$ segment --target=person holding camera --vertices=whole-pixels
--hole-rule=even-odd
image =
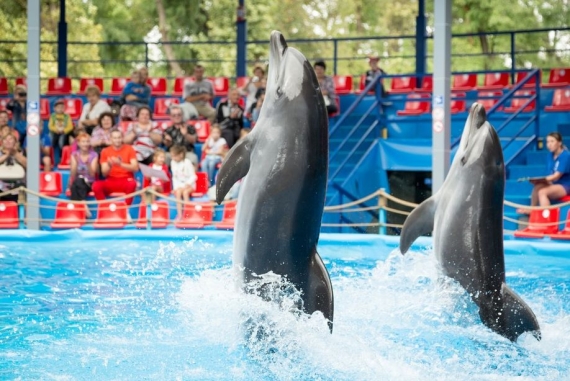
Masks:
[[[19,148],[19,144],[16,138],[13,134],[9,134],[3,138],[1,147],[0,148],[0,192],[8,191],[26,185],[26,175],[27,159]],[[0,197],[0,201],[12,201],[17,202],[18,198],[18,194],[12,195],[11,194]]]
[[[243,117],[244,109],[239,104],[240,95],[236,88],[231,88],[228,94],[228,98],[219,102],[217,106],[216,115],[216,121],[221,129],[223,138],[224,138],[230,148],[235,144],[240,137],[241,131],[244,125]]]
[[[14,93],[14,98],[8,102],[5,108],[11,112],[13,116],[12,119],[13,123],[12,126],[19,134],[19,141],[20,145],[23,144],[26,135],[27,119],[27,88],[23,85],[16,85]]]

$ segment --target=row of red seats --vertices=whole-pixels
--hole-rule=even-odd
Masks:
[[[396,115],[403,116],[407,116],[425,114],[430,112],[431,104],[431,95],[426,93],[414,93],[408,95],[404,110],[398,110]],[[554,91],[552,104],[543,109],[547,112],[557,112],[570,111],[570,89],[558,89]],[[536,93],[530,90],[521,90],[514,93],[519,98],[513,98],[510,105],[506,107],[499,107],[504,113],[515,113],[524,106],[528,102],[528,98]],[[478,93],[478,98],[477,102],[481,104],[488,110],[494,106],[502,95],[502,91],[489,92],[483,91]],[[457,99],[451,99],[450,104],[451,113],[453,114],[467,111],[466,110],[465,92],[454,92],[452,97]],[[521,112],[529,112],[536,109],[536,100],[532,100]]]
[[[570,221],[566,222],[564,229],[559,231],[559,223],[560,208],[552,208],[554,209],[532,210],[529,219],[529,225],[524,229],[515,231],[514,236],[518,238],[543,238],[547,236],[552,239],[563,240],[570,240]],[[567,196],[559,201],[566,202],[570,201],[570,196]],[[567,220],[570,220],[570,210],[567,216]]]
[[[180,229],[201,229],[212,224],[218,229],[231,230],[234,226],[237,201],[230,201],[224,205],[222,222],[213,223],[214,206],[210,203],[191,203],[185,204],[181,218],[175,222],[174,226]],[[128,207],[125,202],[106,201],[98,204],[97,216],[92,226],[97,229],[117,229],[125,227],[128,222]],[[82,228],[87,222],[85,206],[67,202],[57,202],[54,221],[49,225],[55,229],[63,229]],[[19,228],[18,205],[14,202],[0,202],[0,229],[15,229]],[[155,229],[166,228],[170,222],[169,217],[170,213],[168,201],[160,200],[152,204],[151,228]],[[148,221],[147,212],[147,205],[141,204],[139,208],[139,215],[134,227],[141,229],[147,228]]]

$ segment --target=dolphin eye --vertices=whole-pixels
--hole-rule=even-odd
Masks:
[[[281,87],[279,86],[278,88],[277,86],[276,93],[277,98],[280,98],[283,94]]]

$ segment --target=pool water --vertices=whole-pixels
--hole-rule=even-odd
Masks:
[[[421,380],[509,380],[567,380],[570,369],[570,251],[567,245],[506,242],[507,283],[528,302],[540,321],[543,339],[539,342],[526,333],[514,344],[489,330],[479,320],[476,306],[456,283],[440,277],[426,238],[404,257],[394,248],[398,240],[376,236],[322,235],[319,250],[331,275],[335,296],[334,333],[330,334],[323,317],[289,313],[296,295],[283,294],[280,306],[237,291],[231,267],[231,233],[199,233],[201,237],[160,235],[132,232],[99,234],[60,234],[0,238],[0,380]],[[246,321],[248,330],[260,328],[271,333],[260,339],[245,334]]]

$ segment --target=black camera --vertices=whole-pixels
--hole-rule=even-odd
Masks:
[[[25,92],[20,92],[17,94],[21,97],[23,97],[27,96],[27,93]]]

